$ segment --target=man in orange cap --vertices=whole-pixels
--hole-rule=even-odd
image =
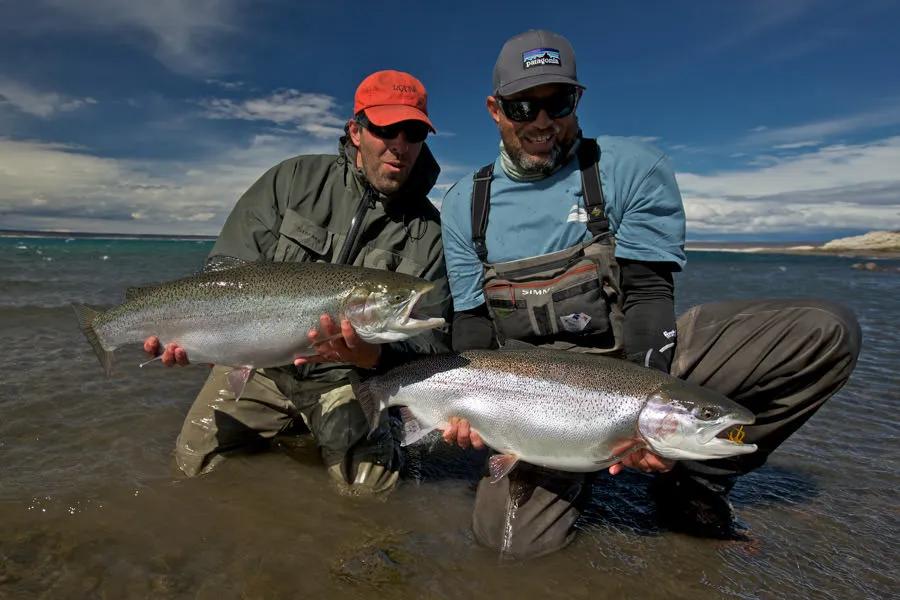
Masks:
[[[223,256],[252,261],[309,261],[348,264],[403,272],[436,282],[434,290],[420,304],[425,314],[449,319],[450,308],[438,213],[427,197],[440,171],[424,140],[435,131],[427,112],[427,93],[421,82],[407,73],[389,70],[373,73],[362,81],[355,94],[353,117],[348,121],[336,155],[296,156],[271,168],[238,200],[210,254],[211,262]],[[238,403],[228,390],[226,367],[214,367],[187,416],[176,446],[176,463],[189,477],[209,470],[228,452],[265,441],[298,425],[307,427],[315,437],[331,476],[356,490],[386,491],[396,484],[401,463],[396,441],[387,425],[369,437],[366,420],[349,386],[348,375],[355,369],[385,368],[406,355],[446,350],[443,332],[425,333],[400,343],[376,346],[359,339],[348,322],[334,323],[324,314],[319,329],[309,332],[311,340],[334,338],[318,346],[318,355],[297,360],[293,365],[257,371],[248,383]],[[156,338],[147,338],[144,349],[169,365],[189,363],[184,350],[171,343],[163,349]]]

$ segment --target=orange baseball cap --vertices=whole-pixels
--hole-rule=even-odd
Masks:
[[[362,81],[356,91],[354,101],[354,115],[364,110],[368,119],[377,126],[388,126],[401,121],[414,120],[426,123],[433,133],[435,130],[427,114],[427,93],[422,83],[410,74],[393,70],[383,70],[371,74]]]

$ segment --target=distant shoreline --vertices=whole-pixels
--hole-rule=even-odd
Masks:
[[[835,239],[820,245],[813,245],[808,242],[785,242],[777,244],[758,243],[698,242],[687,243],[688,250],[697,251],[706,251],[806,255],[851,257],[855,258],[892,259],[900,258],[900,231],[871,231],[866,234]]]
[[[90,239],[124,239],[172,241],[180,240],[191,241],[214,241],[218,236],[185,234],[181,235],[124,233],[102,233],[80,232],[47,231],[33,230],[16,230],[0,229],[0,237],[59,238]]]
[[[900,251],[893,249],[889,250],[837,248],[827,249],[821,246],[803,242],[708,242],[704,241],[692,242],[688,241],[685,249],[689,252],[714,252],[752,254],[775,254],[833,256],[853,258],[900,259]],[[74,232],[0,229],[0,238],[40,238],[132,240],[183,241],[215,241],[216,236],[183,234],[183,235]]]
[[[829,256],[853,258],[890,259],[900,259],[900,251],[894,250],[859,249],[826,249],[816,245],[798,243],[790,244],[755,242],[746,243],[710,242],[688,242],[685,249],[689,252],[716,252],[750,254],[808,255],[813,256]]]

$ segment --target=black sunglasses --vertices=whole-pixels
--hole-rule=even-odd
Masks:
[[[577,90],[573,90],[556,94],[542,99],[522,99],[514,100],[498,97],[497,98],[504,113],[510,120],[518,122],[530,122],[536,119],[542,109],[546,111],[548,117],[552,119],[562,118],[571,114],[576,107],[579,95]]]
[[[428,125],[421,121],[409,120],[400,122],[386,126],[379,126],[371,123],[364,113],[360,113],[356,118],[358,123],[376,137],[383,140],[393,140],[399,135],[402,130],[408,143],[419,143],[424,141],[429,133],[429,129]]]

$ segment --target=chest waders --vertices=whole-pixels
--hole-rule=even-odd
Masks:
[[[581,139],[577,154],[591,239],[552,253],[512,261],[488,263],[485,240],[490,206],[490,187],[494,164],[486,165],[475,174],[471,204],[473,243],[483,265],[484,295],[500,344],[511,339],[568,350],[624,356],[623,335],[624,318],[619,266],[615,259],[615,241],[609,227],[599,175],[600,148],[594,139]]]

